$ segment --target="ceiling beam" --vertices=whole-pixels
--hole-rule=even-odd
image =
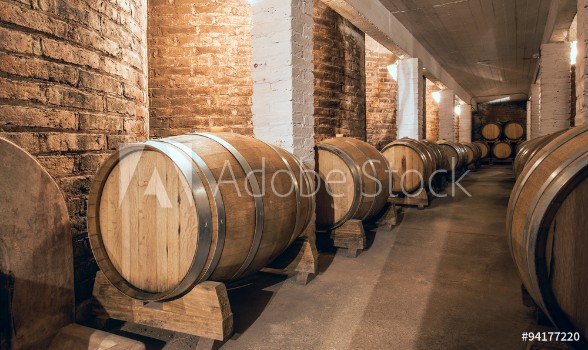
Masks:
[[[475,106],[475,102],[470,93],[460,86],[458,82],[449,74],[429,52],[379,0],[321,0],[326,4],[352,23],[357,27],[394,53],[403,53],[415,58],[419,58],[422,62],[425,69],[425,75],[432,80],[437,80],[443,83],[449,89],[454,90],[455,94],[462,100],[467,103]]]

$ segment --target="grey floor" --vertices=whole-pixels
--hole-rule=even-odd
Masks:
[[[521,342],[521,332],[537,329],[531,310],[521,304],[520,281],[509,253],[505,233],[505,217],[509,194],[514,182],[510,167],[488,167],[468,175],[461,183],[473,196],[469,197],[457,188],[455,197],[437,199],[425,210],[405,209],[401,223],[390,231],[381,227],[368,230],[369,249],[354,259],[332,252],[322,253],[320,259],[320,274],[306,287],[273,275],[258,274],[249,285],[229,291],[235,320],[235,334],[221,349],[480,349],[525,349],[527,344]],[[194,348],[194,338],[184,335],[161,332],[136,325],[124,325],[123,330],[161,339],[150,343],[150,348],[181,349]]]

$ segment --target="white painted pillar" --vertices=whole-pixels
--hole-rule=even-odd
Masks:
[[[420,140],[424,138],[423,132],[424,128],[423,103],[423,94],[424,90],[423,85],[424,81],[422,77],[422,64],[417,57],[406,59],[398,60],[397,67],[398,76],[397,80],[398,84],[397,95],[397,108],[396,121],[398,133],[398,138],[408,137],[413,139]]]
[[[527,136],[527,139],[533,139],[540,136],[539,128],[539,124],[541,111],[541,85],[539,81],[535,84],[531,84],[531,92],[530,125],[530,131]]]
[[[252,74],[254,83],[252,104],[254,137],[288,150],[300,158],[308,166],[314,169],[314,89],[313,66],[313,0],[257,0],[252,3]]]
[[[453,90],[443,90],[439,92],[441,97],[439,105],[439,139],[443,139],[451,141],[454,141],[454,125],[455,95]]]
[[[459,142],[468,143],[472,142],[471,138],[472,132],[472,114],[471,105],[461,105],[461,111],[459,117]]]
[[[531,140],[531,133],[532,113],[532,103],[530,99],[528,100],[527,101],[527,109],[526,128],[526,140]]]
[[[541,45],[541,66],[540,70],[541,88],[539,128],[539,135],[545,135],[566,129],[570,126],[571,98],[571,77],[570,54],[570,47],[569,43],[550,43]]]
[[[588,64],[588,0],[578,0],[577,23],[577,43],[578,53],[576,65],[576,95],[577,99],[576,106],[576,110],[575,125],[578,126],[582,125],[588,121],[588,91],[586,91],[586,86],[588,82],[588,71],[586,68]]]

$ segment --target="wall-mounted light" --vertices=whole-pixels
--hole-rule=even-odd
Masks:
[[[441,102],[441,93],[438,91],[434,92],[431,95],[434,101],[438,104]]]
[[[395,62],[394,64],[388,65],[387,68],[389,75],[395,80],[399,79],[398,78],[398,66]]]
[[[454,111],[456,116],[460,116],[461,114],[461,105],[457,105],[456,107],[455,105]]]
[[[578,52],[577,45],[577,41],[574,41],[570,43],[570,61],[571,65],[575,65],[577,61]]]

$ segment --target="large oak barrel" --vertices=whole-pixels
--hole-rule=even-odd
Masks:
[[[487,143],[483,141],[475,141],[474,144],[478,146],[481,152],[481,159],[485,159],[486,158],[490,155],[490,151],[491,149],[488,143]]]
[[[494,158],[501,160],[507,159],[508,158],[512,156],[513,150],[512,146],[509,143],[505,142],[496,142],[492,148],[492,151]]]
[[[485,140],[492,141],[496,140],[500,138],[502,129],[500,125],[500,124],[492,122],[491,122],[484,125],[481,132]]]
[[[511,121],[505,124],[503,129],[503,133],[505,137],[509,140],[514,141],[522,139],[525,130],[522,124],[520,123]]]
[[[90,192],[88,208],[88,227],[91,246],[99,266],[110,282],[127,296],[143,300],[169,300],[186,293],[198,283],[207,280],[233,280],[255,272],[265,266],[286,249],[308,227],[313,211],[313,181],[304,170],[303,165],[290,153],[250,137],[227,133],[195,133],[126,146],[109,158],[99,170]]]
[[[471,143],[465,143],[462,145],[466,148],[467,154],[467,163],[468,165],[473,163],[481,159],[481,151],[479,147],[475,144]]]
[[[566,131],[565,130],[559,132],[547,135],[542,136],[528,141],[523,142],[520,146],[516,154],[515,158],[513,162],[513,170],[516,177],[518,177],[523,169],[526,165],[529,159],[530,159],[540,150],[546,145],[554,139]]]
[[[442,152],[447,160],[448,168],[449,173],[457,172],[464,168],[467,164],[467,151],[459,144],[451,141],[445,140],[439,140],[438,143],[440,147]]]
[[[389,196],[389,175],[388,164],[386,160],[377,149],[365,142],[352,138],[343,137],[324,141],[317,145],[317,171],[319,175],[316,216],[317,228],[322,231],[331,230],[341,226],[350,219],[366,220],[378,214],[386,204]]]
[[[588,126],[580,126],[572,129],[557,137],[535,154],[521,173],[511,194],[507,215],[507,232],[512,255],[524,284],[532,297],[550,319],[562,332],[579,332],[583,339],[576,347],[583,349],[588,348],[588,304],[586,300],[588,293],[588,231],[586,227],[588,186]]]
[[[382,149],[382,154],[389,164],[393,179],[391,191],[393,194],[402,195],[412,194],[419,191],[429,183],[430,177],[436,169],[435,157],[429,147],[418,141],[408,138],[402,138],[389,144]]]

